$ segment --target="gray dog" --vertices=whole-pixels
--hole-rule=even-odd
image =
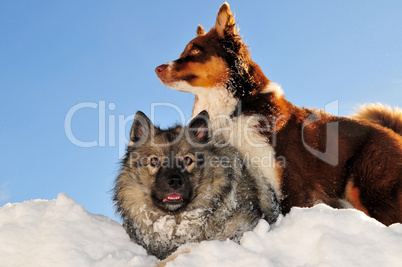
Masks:
[[[122,218],[124,227],[132,240],[141,245],[151,254],[161,259],[166,258],[181,245],[190,242],[199,242],[205,240],[223,240],[230,239],[238,241],[244,232],[251,230],[262,217],[270,223],[274,222],[280,212],[276,197],[269,184],[257,184],[256,179],[244,165],[237,151],[232,146],[213,144],[209,123],[208,113],[204,111],[194,118],[187,127],[175,126],[166,130],[155,127],[142,112],[137,112],[130,134],[130,142],[119,174],[115,181],[114,198],[116,209]]]

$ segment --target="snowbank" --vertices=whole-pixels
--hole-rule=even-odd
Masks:
[[[261,221],[253,231],[244,234],[240,245],[230,241],[211,241],[185,245],[181,249],[189,248],[191,252],[179,255],[173,262],[169,262],[166,266],[231,266],[394,266],[401,266],[402,258],[402,223],[386,227],[356,210],[336,210],[324,205],[318,205],[310,209],[294,208],[286,217],[282,217],[271,230],[266,221]],[[18,204],[7,204],[0,208],[0,266],[153,266],[159,261],[153,256],[148,256],[143,248],[131,242],[120,224],[104,216],[91,214],[65,194],[60,194],[56,200],[38,200],[28,201]]]
[[[0,208],[0,266],[149,266],[156,262],[156,258],[148,256],[142,247],[131,242],[125,231],[119,223],[104,216],[91,214],[65,194],[59,194],[57,200],[38,200],[28,201],[18,204],[7,204]]]

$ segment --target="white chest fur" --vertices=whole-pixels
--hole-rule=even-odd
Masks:
[[[227,142],[237,148],[242,155],[245,163],[247,163],[250,170],[254,171],[256,176],[261,179],[266,179],[262,181],[258,184],[265,185],[267,181],[274,189],[278,197],[280,197],[280,181],[277,170],[277,164],[275,158],[275,149],[268,143],[268,139],[259,132],[259,116],[254,115],[250,116],[241,115],[232,119],[229,124],[222,127],[222,122],[220,122],[220,128],[214,130],[214,134],[221,134]]]
[[[194,117],[202,111],[207,110],[210,117],[214,117],[215,119],[219,119],[218,117],[222,115],[230,115],[235,109],[239,101],[230,94],[227,89],[223,87],[214,87],[207,89],[203,88],[197,92],[197,99],[195,103],[194,102],[193,112],[192,116]]]
[[[281,198],[280,183],[280,179],[275,158],[275,149],[269,144],[269,140],[259,132],[259,114],[247,116],[241,115],[232,118],[231,115],[235,110],[239,103],[237,99],[224,87],[204,88],[189,88],[180,83],[181,90],[191,92],[196,94],[197,98],[193,108],[193,117],[204,110],[208,111],[210,118],[214,135],[218,137],[222,136],[227,143],[236,147],[242,155],[244,160],[257,177],[261,179],[259,183],[261,187],[269,183],[274,189],[277,196]],[[262,93],[274,92],[281,93],[280,86],[275,83],[270,83]]]

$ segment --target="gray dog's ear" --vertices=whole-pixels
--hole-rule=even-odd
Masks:
[[[149,119],[143,112],[139,111],[138,111],[135,116],[133,124],[131,128],[130,137],[130,141],[129,146],[143,144],[150,136],[154,134],[154,127],[152,123]]]
[[[187,131],[189,132],[190,137],[199,143],[206,143],[210,141],[211,137],[211,133],[209,115],[208,113],[205,109],[204,111],[200,112],[197,116],[193,118],[187,127]]]

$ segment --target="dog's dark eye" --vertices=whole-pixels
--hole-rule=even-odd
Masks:
[[[185,158],[184,156],[183,163],[186,167],[187,166],[191,165],[193,163],[193,159],[189,156],[186,156]]]
[[[150,165],[154,167],[158,166],[159,162],[159,159],[156,157],[152,157],[149,162]]]

